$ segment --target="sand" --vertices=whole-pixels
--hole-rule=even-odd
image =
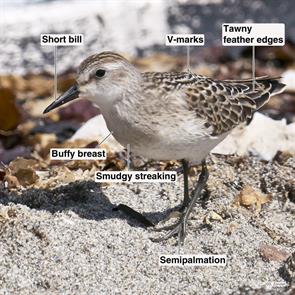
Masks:
[[[286,267],[284,259],[262,254],[262,247],[271,246],[280,253],[291,254],[294,250],[295,234],[294,171],[295,157],[282,157],[272,162],[266,162],[252,156],[245,158],[234,156],[212,157],[208,165],[210,176],[206,191],[193,212],[184,247],[179,249],[175,238],[159,243],[154,243],[149,239],[162,234],[145,228],[137,221],[121,212],[111,210],[119,203],[123,203],[140,212],[150,220],[156,223],[167,215],[169,209],[178,205],[182,195],[182,176],[176,184],[161,183],[100,185],[90,180],[74,183],[51,190],[27,190],[19,194],[2,190],[0,196],[0,294],[291,294],[294,285],[293,272],[288,277],[284,271]],[[227,263],[226,267],[218,266],[190,267],[158,266],[159,254],[179,254],[227,254]],[[257,212],[255,204],[250,208],[233,206],[234,199],[245,185],[249,185],[257,190],[272,195],[272,201],[263,205],[261,211]],[[209,218],[213,212],[219,215],[220,219]]]

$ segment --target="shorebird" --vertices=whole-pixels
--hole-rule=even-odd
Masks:
[[[47,107],[44,114],[78,97],[85,98],[91,101],[99,107],[109,129],[118,142],[124,146],[131,145],[133,154],[156,160],[180,160],[182,164],[184,177],[184,196],[181,208],[181,216],[178,222],[172,226],[164,228],[169,231],[162,237],[153,241],[163,241],[177,234],[181,245],[184,242],[188,218],[207,181],[209,175],[206,166],[205,160],[210,151],[228,135],[232,129],[241,123],[251,119],[253,113],[262,107],[269,99],[273,95],[283,91],[284,85],[276,78],[270,78],[266,77],[256,78],[254,83],[255,89],[252,88],[253,80],[229,80],[219,81],[189,72],[151,72],[141,73],[127,60],[120,55],[112,52],[103,52],[86,58],[80,65],[76,79],[77,83]],[[197,182],[191,194],[189,194],[188,173],[190,160],[203,166]]]

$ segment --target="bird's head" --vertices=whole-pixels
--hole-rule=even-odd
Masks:
[[[79,97],[88,99],[102,108],[110,108],[117,100],[122,98],[124,94],[128,93],[132,88],[136,88],[141,79],[140,73],[125,58],[118,54],[111,52],[103,52],[99,54],[91,55],[80,64],[76,81],[78,82],[74,85],[47,107],[44,111],[44,114],[62,105]]]

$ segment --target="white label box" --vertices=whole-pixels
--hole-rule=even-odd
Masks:
[[[40,39],[40,43],[43,47],[44,45],[51,46],[72,46],[83,45],[84,43],[84,38],[83,34],[41,34]]]
[[[177,173],[174,171],[96,171],[95,176],[95,181],[100,183],[105,182],[111,182],[115,183],[122,182],[136,182],[140,183],[149,182],[171,182],[173,183],[177,181]]]
[[[227,262],[227,258],[226,255],[197,255],[189,254],[183,255],[177,254],[173,255],[169,254],[170,255],[164,255],[164,254],[159,256],[159,265],[162,266],[182,266],[180,267],[189,266],[226,266]]]
[[[225,46],[285,46],[285,23],[224,23],[222,26],[222,45]]]
[[[50,159],[53,160],[105,160],[107,156],[107,153],[105,149],[87,148],[51,148],[50,151]]]
[[[205,38],[204,34],[166,34],[166,46],[204,46],[205,42]]]

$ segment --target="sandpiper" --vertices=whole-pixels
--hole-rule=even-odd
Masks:
[[[140,73],[130,62],[120,55],[112,52],[104,52],[87,57],[78,68],[77,83],[46,108],[44,114],[78,97],[85,98],[91,101],[99,107],[113,136],[124,146],[131,145],[133,154],[156,160],[181,160],[183,168],[184,180],[184,196],[181,216],[178,222],[170,227],[166,235],[154,241],[161,241],[177,235],[181,244],[183,244],[186,233],[187,220],[208,178],[205,160],[209,152],[228,135],[231,130],[241,123],[250,119],[255,111],[259,109],[269,100],[270,96],[281,92],[285,85],[280,83],[278,78],[263,77],[255,79],[255,91],[252,87],[253,80],[229,80],[219,81],[189,72],[152,72]],[[202,164],[202,171],[190,196],[189,192],[188,177],[189,161]]]

